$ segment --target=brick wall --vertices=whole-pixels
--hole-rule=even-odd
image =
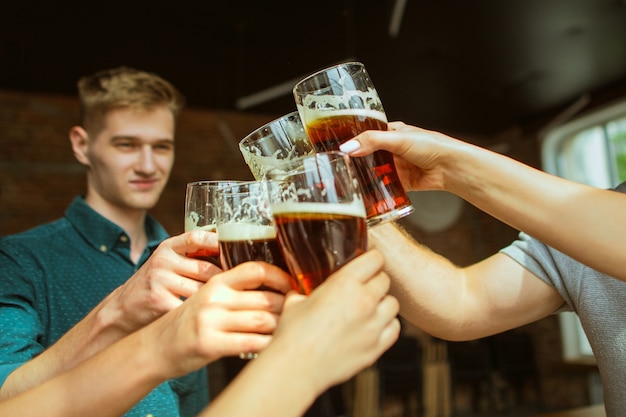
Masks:
[[[76,123],[78,105],[75,97],[30,94],[0,91],[0,236],[17,232],[60,217],[74,196],[84,192],[85,175],[82,167],[73,157],[68,137],[69,128]],[[194,108],[188,108],[181,113],[177,130],[176,161],[170,181],[158,205],[152,212],[173,235],[183,230],[183,204],[186,182],[200,179],[253,179],[237,147],[239,139],[277,115],[253,115]],[[467,265],[491,255],[514,239],[517,232],[464,202],[461,214],[456,222],[443,231],[429,233],[407,222],[403,224],[419,240],[459,265]],[[557,317],[548,317],[523,329],[533,333],[547,406],[562,407],[581,405],[586,403],[585,370],[565,366],[560,359],[560,341]],[[514,130],[496,138],[475,138],[469,141],[486,146],[495,145],[510,156],[534,166],[539,166],[539,150],[537,142],[531,138],[524,138]]]
[[[74,158],[68,137],[69,128],[77,123],[78,103],[76,98],[72,97],[0,92],[0,235],[17,232],[57,218],[62,215],[65,209],[74,196],[85,192],[85,175],[83,167]],[[238,140],[255,128],[272,119],[272,115],[248,115],[188,108],[180,114],[176,135],[176,159],[171,178],[158,205],[150,212],[160,220],[170,233],[175,234],[183,231],[183,205],[186,183],[197,179],[253,179],[238,149]]]

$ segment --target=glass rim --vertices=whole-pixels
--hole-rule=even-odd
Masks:
[[[304,126],[301,120],[298,109],[291,112],[278,117],[271,121],[255,129],[240,140],[239,143],[240,148],[247,143],[250,138],[258,132],[268,128],[272,125],[285,119],[296,116],[300,120],[302,125]]]
[[[224,190],[231,189],[232,189],[236,187],[246,186],[247,187],[254,184],[254,185],[258,184],[259,187],[263,186],[263,184],[267,184],[269,180],[263,179],[261,180],[249,180],[241,181],[232,185],[220,188],[215,192],[218,194],[225,194]],[[247,191],[240,191],[242,192],[236,191],[238,192],[232,192],[232,194],[243,194],[249,192]]]
[[[247,180],[238,180],[228,179],[225,179],[221,180],[199,180],[188,182],[186,185],[187,187],[199,185],[198,186],[210,185],[222,183],[230,183],[230,182],[234,183],[247,182]]]
[[[308,94],[312,92],[320,90],[321,89],[310,89],[299,91],[298,87],[306,83],[312,79],[319,76],[319,75],[336,69],[341,67],[345,67],[352,66],[359,67],[365,70],[365,66],[362,62],[353,60],[336,64],[319,70],[303,78],[296,83],[291,91],[295,95],[299,95]]]

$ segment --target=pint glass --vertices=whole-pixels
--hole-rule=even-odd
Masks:
[[[272,210],[278,233],[279,243],[292,276],[296,278],[300,292],[308,295],[330,275],[346,263],[367,250],[367,229],[365,209],[356,178],[348,156],[340,152],[327,152],[304,157],[291,161],[267,172],[270,185]]]
[[[254,131],[240,141],[239,147],[242,154],[255,179],[262,180],[267,170],[287,160],[313,153],[313,148],[306,134],[298,112],[294,111],[270,122]]]
[[[226,270],[248,261],[262,261],[276,265],[285,271],[289,271],[287,267],[277,241],[277,236],[270,206],[267,181],[249,181],[217,189],[217,228],[222,266]]]
[[[185,204],[185,219],[184,228],[185,232],[197,229],[212,231],[216,231],[216,207],[215,203],[216,191],[219,188],[235,184],[240,181],[228,180],[203,181],[189,182],[186,187]],[[216,265],[221,267],[219,259],[219,253],[205,249],[201,249],[193,253],[187,254],[187,256],[208,261]]]
[[[295,85],[293,91],[299,113],[310,141],[317,152],[337,150],[342,143],[367,130],[387,130],[387,119],[381,101],[363,64],[355,61],[338,65],[318,72],[302,80]],[[410,214],[413,210],[411,203],[399,180],[395,167],[392,154],[386,151],[377,151],[365,157],[352,158],[363,194],[367,215],[368,225],[372,226],[381,222],[400,218]]]

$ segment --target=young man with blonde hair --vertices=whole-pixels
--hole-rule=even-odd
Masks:
[[[152,73],[123,67],[102,71],[78,81],[80,101],[80,124],[71,128],[69,135],[75,158],[86,167],[87,186],[85,195],[76,197],[62,218],[22,233],[0,239],[0,335],[0,399],[10,398],[74,367],[88,358],[182,304],[182,300],[193,295],[211,276],[222,271],[209,263],[185,257],[185,253],[207,246],[216,247],[216,236],[208,232],[191,233],[160,243],[169,236],[164,228],[147,213],[157,202],[167,182],[174,162],[175,124],[177,115],[183,105],[183,97],[169,82]],[[262,318],[255,321],[228,318],[217,324],[226,331],[244,333],[238,343],[222,347],[224,355],[234,355],[246,349],[261,348],[266,342],[255,336],[272,333],[284,298],[283,293],[251,292],[237,286],[225,306]],[[208,402],[207,376],[204,369],[192,374],[161,384],[126,415],[195,416]]]

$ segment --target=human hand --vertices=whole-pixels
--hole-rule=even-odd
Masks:
[[[293,292],[288,294],[284,311],[273,341],[268,350],[279,350],[282,361],[297,369],[300,375],[307,375],[320,393],[331,386],[344,381],[371,364],[394,343],[399,334],[400,324],[397,318],[399,306],[395,298],[387,294],[390,283],[389,277],[382,270],[384,258],[377,250],[371,250],[351,261],[332,275],[307,298]]]
[[[387,131],[366,131],[341,145],[341,150],[355,157],[367,155],[377,150],[385,150],[393,153],[397,172],[404,187],[408,190],[444,190],[446,169],[454,167],[454,158],[450,157],[451,153],[468,144],[440,133],[423,129],[400,122],[390,122]]]
[[[208,262],[187,257],[185,253],[191,253],[203,248],[217,251],[218,242],[216,233],[196,230],[169,238],[162,242],[142,267],[122,285],[107,297],[104,302],[103,310],[108,313],[104,314],[111,325],[126,333],[130,333],[144,326],[169,311],[181,305],[184,298],[189,297],[200,289],[204,283],[216,274],[222,272],[220,268]]]
[[[213,276],[200,290],[185,301],[182,306],[170,312],[146,328],[144,332],[154,339],[153,344],[157,346],[156,360],[163,360],[163,378],[170,378],[188,373],[224,356],[234,356],[244,352],[260,352],[269,344],[283,308],[286,293],[291,290],[290,276],[281,269],[265,262],[247,262],[227,271]]]

